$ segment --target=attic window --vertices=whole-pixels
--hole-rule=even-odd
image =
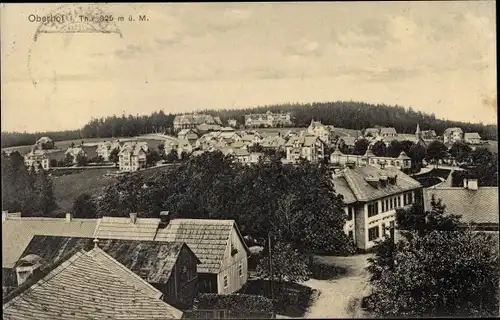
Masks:
[[[231,246],[231,256],[233,256],[237,254],[238,253],[238,249],[236,249],[233,245],[232,243]]]

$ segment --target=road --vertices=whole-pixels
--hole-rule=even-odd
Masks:
[[[320,290],[320,294],[303,318],[365,318],[369,316],[361,309],[361,299],[368,295],[369,289],[368,279],[369,275],[365,269],[367,265],[367,258],[371,257],[371,254],[364,254],[347,257],[330,257],[328,256],[318,257],[319,261],[326,264],[331,264],[342,267],[347,268],[347,273],[337,279],[331,280],[320,280],[310,279],[303,284],[315,289]]]

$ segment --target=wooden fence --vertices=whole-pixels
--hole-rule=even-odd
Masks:
[[[189,310],[184,312],[183,319],[275,319],[276,315],[271,313],[261,312],[247,312],[243,311],[221,310]]]

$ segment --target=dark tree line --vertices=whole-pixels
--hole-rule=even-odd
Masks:
[[[207,110],[199,111],[214,116],[219,116],[224,123],[231,118],[236,119],[239,124],[244,124],[245,114],[253,113],[278,112],[291,112],[295,126],[303,127],[308,126],[313,118],[326,124],[344,128],[361,130],[365,128],[379,126],[393,127],[400,133],[414,133],[417,122],[423,130],[434,129],[438,135],[442,135],[445,129],[449,127],[460,127],[466,132],[478,132],[483,139],[497,140],[497,126],[437,119],[433,114],[427,114],[398,106],[390,106],[382,104],[375,105],[366,103],[349,101],[339,101],[337,102],[314,103],[304,104],[294,103],[239,109]],[[2,133],[2,147],[26,145],[33,145],[40,136],[48,136],[57,141],[99,137],[101,138],[134,136],[140,134],[169,132],[176,114],[165,114],[162,110],[149,115],[137,116],[127,115],[106,117],[92,120],[80,130],[53,132],[23,133]]]
[[[9,156],[2,153],[1,157],[2,177],[2,210],[6,210],[12,212],[20,212],[24,215],[33,216],[46,216],[54,209],[55,203],[53,192],[52,180],[44,170],[39,170],[37,173],[32,167],[30,171],[25,167],[23,158],[18,152],[14,152]]]
[[[353,251],[350,241],[343,231],[346,216],[342,208],[341,196],[337,195],[327,170],[307,163],[298,166],[284,165],[274,159],[250,166],[246,166],[233,162],[232,156],[225,156],[218,151],[191,158],[177,167],[150,177],[138,174],[132,174],[105,188],[98,200],[83,197],[78,200],[83,208],[93,208],[84,201],[94,201],[97,213],[89,213],[89,216],[102,215],[126,216],[132,211],[143,217],[158,217],[160,212],[165,210],[170,211],[172,217],[184,218],[235,219],[242,232],[255,238],[266,238],[269,231],[274,241],[292,244],[294,249],[300,252],[311,252],[348,253]],[[85,211],[75,208],[79,212]]]

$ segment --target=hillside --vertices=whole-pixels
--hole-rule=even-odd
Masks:
[[[484,140],[497,140],[497,125],[487,125],[438,119],[432,114],[427,114],[398,106],[390,106],[381,104],[375,105],[361,102],[345,101],[322,102],[303,104],[295,103],[264,106],[241,109],[206,110],[199,111],[220,117],[224,123],[231,118],[236,119],[240,124],[244,122],[244,114],[255,113],[264,113],[268,110],[274,112],[291,112],[297,127],[306,127],[312,119],[319,120],[326,124],[344,128],[360,130],[368,127],[381,126],[395,127],[398,132],[413,134],[417,123],[419,123],[422,130],[434,129],[439,136],[449,127],[460,127],[466,132],[478,132]],[[40,136],[49,136],[55,141],[96,138],[129,137],[150,133],[163,132],[172,126],[176,114],[166,114],[161,110],[150,115],[136,116],[115,116],[92,120],[80,130],[55,132],[22,133],[2,132],[1,141],[2,148],[14,146],[33,145]]]

